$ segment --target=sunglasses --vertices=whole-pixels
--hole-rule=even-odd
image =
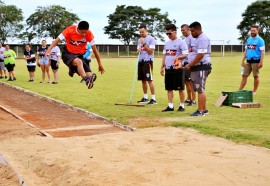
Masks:
[[[170,36],[171,34],[172,36],[172,32],[167,32],[166,35]]]

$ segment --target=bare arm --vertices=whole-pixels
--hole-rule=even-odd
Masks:
[[[263,63],[265,55],[265,50],[261,50],[261,54],[260,63],[258,65],[259,68],[262,68],[263,67]]]
[[[98,63],[99,73],[100,71],[102,75],[105,71],[102,65],[98,50],[97,51],[96,45],[92,45],[92,49],[96,59]]]
[[[165,59],[166,55],[164,53],[162,60],[162,62],[160,70],[160,73],[163,77],[164,75],[164,71],[165,63]]]
[[[51,49],[55,46],[60,42],[60,39],[61,38],[57,37],[48,48],[45,54],[45,56],[49,56],[51,53]]]
[[[189,70],[190,70],[191,67],[194,66],[201,61],[201,60],[204,56],[204,54],[202,53],[198,53],[193,61],[185,66],[186,69]]]

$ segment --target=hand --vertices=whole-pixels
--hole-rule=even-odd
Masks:
[[[243,61],[242,60],[241,66],[244,67],[245,66],[245,62]]]
[[[47,50],[45,53],[45,57],[47,57],[51,55],[51,50]]]
[[[40,62],[38,60],[37,64],[39,68],[40,66]]]
[[[164,69],[162,67],[160,71],[161,76],[164,76]]]
[[[141,45],[145,43],[145,42],[144,38],[140,38],[140,43]]]
[[[105,71],[102,65],[99,65],[98,71],[101,72],[102,75]]]
[[[263,63],[260,62],[258,65],[258,67],[259,69],[263,67]]]
[[[188,63],[185,67],[186,70],[190,70],[190,68],[191,68],[189,64]]]
[[[57,61],[56,66],[59,67],[60,62],[58,62]]]

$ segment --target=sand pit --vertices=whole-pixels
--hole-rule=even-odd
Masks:
[[[99,133],[98,135],[82,136],[78,136],[66,138],[50,138],[41,136],[37,129],[31,127],[0,109],[0,153],[20,175],[28,186],[69,186],[96,185],[100,186],[129,185],[161,186],[196,185],[250,185],[267,186],[270,182],[270,150],[268,149],[245,145],[236,144],[219,138],[203,135],[193,130],[169,127],[165,128],[159,127],[144,129],[140,129],[134,132],[117,132]],[[19,185],[10,175],[10,171],[1,165],[0,168],[1,178],[0,176],[1,185]],[[72,127],[79,127],[69,125],[65,127],[61,126],[61,130]],[[106,129],[106,126],[101,125],[102,130]],[[54,131],[57,127],[48,130]],[[90,126],[85,127],[88,131]]]

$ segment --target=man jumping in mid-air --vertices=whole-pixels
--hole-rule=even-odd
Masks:
[[[65,39],[66,43],[64,48],[62,52],[62,57],[63,61],[69,68],[69,74],[72,78],[75,72],[79,74],[85,81],[88,88],[89,89],[93,87],[93,83],[96,79],[96,74],[92,73],[89,67],[83,60],[83,56],[86,51],[86,46],[87,42],[90,42],[93,51],[98,63],[99,72],[104,73],[105,71],[102,65],[99,54],[96,47],[93,33],[89,29],[89,23],[85,21],[82,21],[77,25],[68,26],[52,43],[46,52],[46,56],[49,56],[53,47],[57,45],[60,41]]]

